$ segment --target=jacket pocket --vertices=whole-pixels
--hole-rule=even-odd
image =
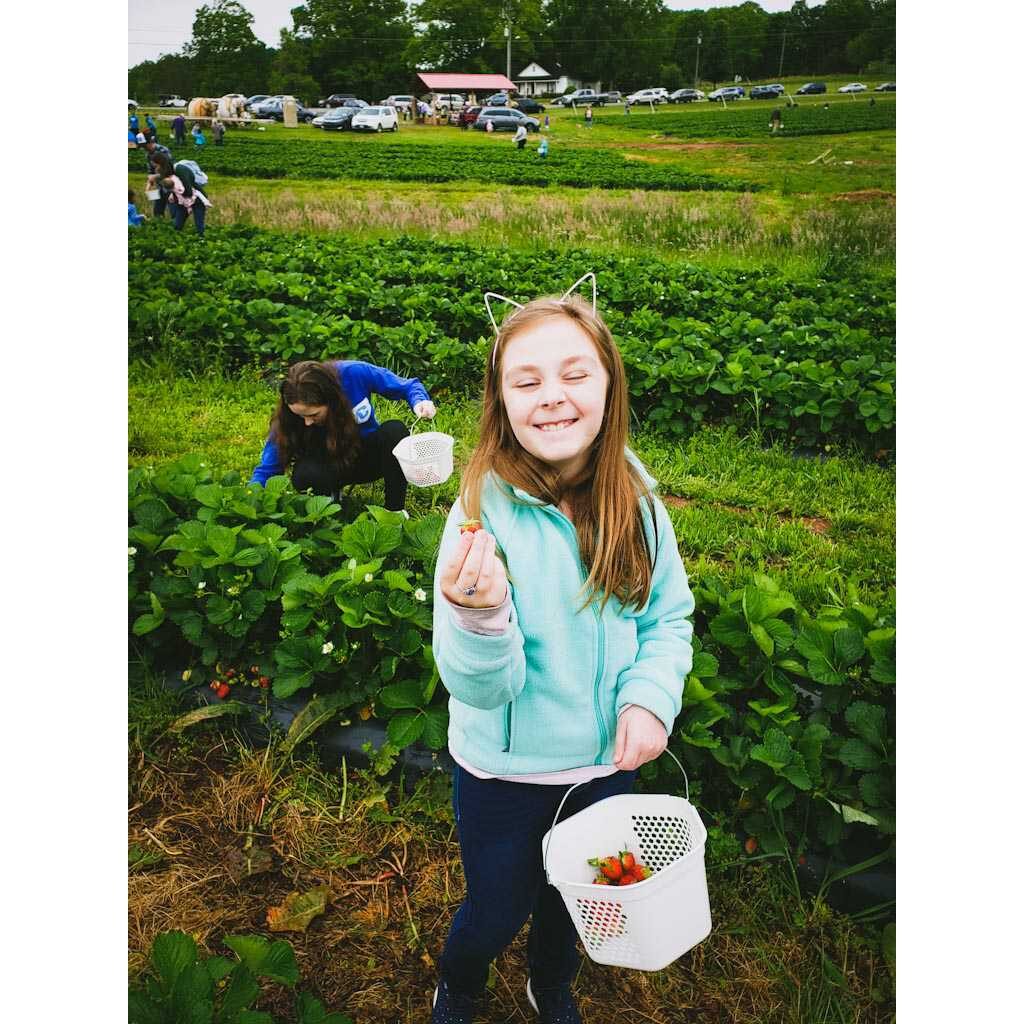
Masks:
[[[510,701],[505,705],[504,712],[504,742],[503,751],[510,753],[513,751],[513,746],[515,727],[515,701]]]

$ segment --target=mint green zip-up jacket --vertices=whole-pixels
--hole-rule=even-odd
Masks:
[[[505,553],[513,606],[510,625],[502,636],[474,634],[457,625],[440,587],[440,573],[459,540],[459,524],[466,518],[458,500],[452,508],[442,538],[434,586],[433,651],[441,679],[450,693],[449,747],[471,764],[494,775],[518,775],[613,763],[616,720],[626,704],[637,704],[656,714],[671,735],[692,661],[692,615],[694,603],[670,519],[662,502],[654,496],[657,527],[653,529],[649,502],[641,499],[648,545],[656,555],[650,599],[641,609],[626,608],[613,596],[599,617],[597,604],[579,611],[584,577],[574,525],[561,511],[520,490],[489,477],[482,493],[482,521]],[[656,483],[640,466],[649,488]],[[639,467],[638,459],[627,450],[627,458]]]

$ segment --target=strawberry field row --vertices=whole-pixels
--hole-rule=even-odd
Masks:
[[[631,162],[614,150],[554,147],[543,161],[530,149],[520,152],[510,144],[472,145],[461,143],[449,145],[406,143],[382,137],[312,140],[246,138],[236,134],[225,147],[207,147],[201,155],[201,165],[209,174],[274,179],[344,179],[436,182],[477,181],[481,183],[543,187],[558,185],[576,188],[628,189],[682,191],[755,191],[761,186],[734,178],[692,173],[673,165]],[[129,170],[145,171],[145,160],[141,151],[129,151]]]
[[[299,359],[351,357],[387,364],[402,373],[421,377],[430,390],[478,392],[492,335],[482,301],[484,291],[495,290],[520,301],[566,288],[587,269],[597,272],[601,311],[617,340],[626,365],[635,414],[670,434],[682,435],[704,422],[756,427],[782,439],[813,447],[841,439],[893,447],[895,297],[892,276],[834,280],[793,280],[774,271],[711,271],[694,265],[580,252],[520,252],[405,238],[358,244],[332,237],[282,235],[238,225],[211,233],[201,250],[190,235],[158,230],[138,233],[129,240],[129,333],[132,355],[145,356],[160,349],[191,370],[214,364],[229,369],[254,362],[290,363]]]
[[[865,100],[831,105],[802,105],[787,107],[784,101],[737,106],[735,102],[726,108],[713,111],[638,113],[624,119],[615,126],[646,133],[657,132],[676,137],[700,139],[717,138],[764,138],[769,132],[768,124],[771,110],[777,107],[782,115],[781,136],[823,135],[876,130],[896,130],[896,105],[894,101],[883,100],[872,106]]]
[[[347,522],[330,498],[296,494],[286,476],[272,477],[264,487],[243,485],[236,472],[216,475],[194,454],[160,468],[129,471],[129,603],[132,634],[154,660],[163,666],[188,664],[188,681],[197,687],[246,665],[253,679],[265,672],[275,697],[306,694],[316,702],[298,716],[290,744],[332,718],[375,717],[387,722],[387,739],[395,751],[419,740],[438,750],[447,735],[447,698],[431,653],[433,573],[444,518],[435,514],[411,519],[374,507]],[[694,653],[671,743],[699,783],[703,807],[728,809],[743,793],[744,827],[769,853],[782,847],[841,849],[864,826],[885,836],[895,832],[894,744],[895,634],[892,611],[864,603],[853,586],[830,607],[806,610],[770,576],[760,575],[736,590],[695,578]],[[648,779],[658,772],[652,764],[641,773]],[[244,679],[232,674],[231,686],[244,686]]]

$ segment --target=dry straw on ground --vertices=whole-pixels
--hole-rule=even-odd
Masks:
[[[292,892],[327,884],[334,895],[326,911],[302,934],[290,933],[305,988],[314,990],[329,1007],[349,1013],[357,1024],[412,1024],[426,1020],[436,975],[436,959],[465,888],[443,776],[437,776],[405,801],[370,775],[350,772],[344,797],[339,777],[310,764],[290,763],[271,750],[252,750],[228,740],[192,738],[188,750],[166,743],[148,757],[135,752],[130,768],[129,844],[163,856],[157,864],[129,872],[129,970],[132,977],[145,967],[146,952],[158,932],[179,927],[211,953],[224,953],[223,935],[266,931],[266,912]],[[806,1004],[821,982],[819,947],[824,944],[859,1006],[870,1008],[844,1020],[876,1023],[890,1018],[864,996],[874,984],[875,958],[857,944],[855,933],[828,918],[771,931],[758,927],[757,920],[781,922],[779,907],[749,905],[766,887],[742,882],[736,868],[710,876],[716,927],[710,938],[667,970],[653,974],[606,968],[585,960],[576,986],[586,1024],[681,1024],[685,1022],[755,1024],[816,1019]],[[525,997],[525,932],[494,967],[487,1019],[493,1021],[534,1021]],[[270,850],[274,869],[233,882],[226,866],[230,852],[250,844]],[[291,996],[270,985],[258,1007],[291,1019]]]

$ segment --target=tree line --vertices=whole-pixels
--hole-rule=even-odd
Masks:
[[[216,0],[196,10],[190,41],[178,52],[140,63],[129,70],[129,94],[141,102],[154,102],[159,95],[216,96],[232,92],[290,94],[310,104],[333,92],[349,92],[372,101],[389,93],[422,93],[417,71],[506,72],[506,31],[511,32],[513,78],[533,60],[550,72],[625,91],[656,85],[671,89],[701,83],[769,79],[785,76],[835,73],[895,75],[896,0],[828,0],[815,8],[796,0],[788,12],[768,13],[752,0],[732,7],[682,11],[668,10],[660,0],[343,0],[309,0],[291,10],[292,27],[282,30],[277,48],[266,46],[252,31],[253,16],[239,0]]]

